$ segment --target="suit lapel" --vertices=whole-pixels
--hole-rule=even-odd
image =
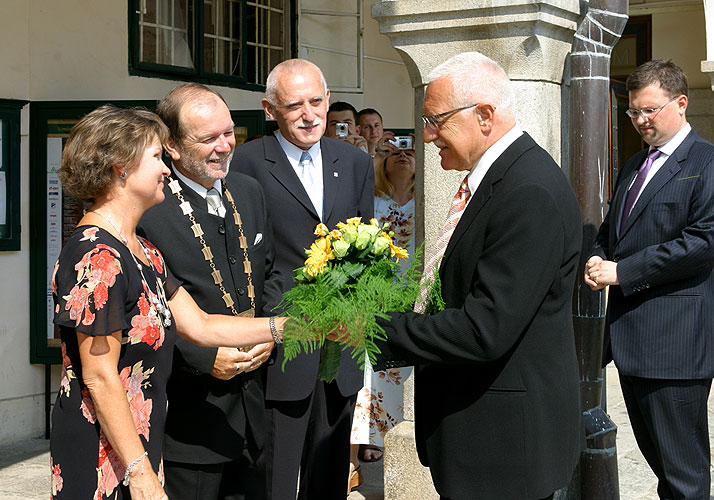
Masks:
[[[637,154],[641,156],[637,160],[633,160],[634,167],[631,172],[627,173],[623,172],[623,175],[627,177],[622,180],[624,188],[616,191],[610,209],[612,213],[616,217],[615,222],[616,234],[619,235],[622,229],[620,226],[623,211],[628,189],[627,189],[633,182],[637,174],[639,168],[642,164],[647,153],[647,149]]]
[[[647,207],[655,195],[659,191],[681,171],[683,162],[686,161],[689,151],[698,137],[694,131],[692,130],[680,145],[666,161],[647,184],[643,190],[624,226],[620,230],[618,237],[619,240],[624,236]]]
[[[321,139],[321,150],[323,174],[323,220],[328,221],[336,202],[339,191],[340,180],[343,176],[342,169],[342,163],[336,155],[328,141]]]
[[[294,197],[312,214],[317,217],[315,209],[305,189],[292,166],[288,160],[286,155],[277,140],[273,134],[263,137],[265,159],[270,165],[271,173],[279,183],[283,185],[286,189]]]
[[[467,231],[483,207],[493,194],[495,186],[501,181],[508,170],[519,157],[526,151],[536,145],[532,138],[525,132],[507,148],[491,166],[476,191],[472,195],[468,205],[461,217],[447,246],[442,263],[447,260],[460,239]]]

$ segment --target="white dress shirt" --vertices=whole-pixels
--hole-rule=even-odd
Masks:
[[[180,173],[172,163],[172,169],[175,175],[189,187],[198,194],[206,201],[208,189]],[[217,214],[213,209],[210,204],[207,203],[208,211],[211,214],[224,218],[226,211],[224,204],[221,199]],[[222,197],[222,186],[220,180],[216,180],[213,187],[215,188]]]
[[[505,150],[524,133],[517,124],[490,147],[486,150],[477,162],[472,168],[467,178],[470,194],[472,195],[475,193],[486,174],[494,162],[502,155]],[[467,205],[473,197],[470,196],[467,201]]]
[[[323,194],[324,190],[323,177],[323,162],[322,162],[320,141],[318,141],[306,151],[310,154],[313,166],[313,186],[307,186],[303,185],[310,198],[315,206],[316,211],[322,221],[323,217]],[[288,141],[281,135],[280,131],[276,131],[275,135],[289,162],[297,174],[298,178],[301,178],[303,168],[300,164],[300,160],[303,150]]]
[[[678,132],[665,144],[657,148],[660,152],[660,154],[654,162],[648,173],[635,201],[632,206],[635,206],[646,186],[667,160],[680,145],[692,129],[691,125],[687,122],[685,122],[685,126]],[[634,176],[628,188],[628,191],[634,182],[635,182],[636,176]],[[653,147],[649,147],[648,154],[652,151]]]

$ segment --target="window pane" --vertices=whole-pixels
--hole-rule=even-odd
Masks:
[[[157,0],[140,0],[140,6],[143,6],[143,13],[144,21],[150,23],[156,23],[156,4]]]
[[[215,11],[214,6],[212,1],[204,1],[204,33],[212,34],[216,34],[214,23],[215,15]]]
[[[212,73],[217,73],[216,64],[214,59],[215,49],[215,39],[206,37],[204,40],[204,71]]]
[[[204,3],[204,16],[207,20],[210,15],[211,29],[206,28],[204,32],[204,71],[230,75],[240,75],[240,0],[212,0],[210,7]]]
[[[275,46],[284,47],[284,16],[281,14],[271,10],[270,14],[269,25],[269,37],[268,41],[270,45]]]
[[[259,0],[247,4],[247,30],[245,38],[248,46],[248,74],[246,75],[250,82],[263,84],[270,70],[286,57],[287,36],[285,8],[286,0],[277,1],[271,0]]]
[[[140,12],[139,18],[140,28],[141,61],[184,67],[193,67],[193,53],[192,38],[188,29],[193,23],[193,19],[189,12],[191,0],[146,0],[146,9]]]
[[[147,26],[142,27],[141,37],[142,41],[141,60],[145,62],[158,62],[156,58],[157,50],[156,46],[157,42],[156,28]]]

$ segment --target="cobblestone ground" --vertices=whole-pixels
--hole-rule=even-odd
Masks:
[[[0,447],[0,500],[47,500],[50,492],[48,440],[42,439],[28,439],[17,443]],[[608,412],[618,428],[617,440],[619,477],[621,500],[657,500],[655,479],[636,446],[619,386],[616,369],[611,364],[607,370],[607,388]],[[362,464],[365,483],[349,495],[348,500],[383,500],[382,475],[383,461]],[[709,414],[710,436],[714,433],[714,395],[709,401]]]

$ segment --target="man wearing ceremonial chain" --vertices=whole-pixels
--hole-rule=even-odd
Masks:
[[[254,179],[239,173],[228,173],[235,145],[231,115],[223,98],[215,91],[197,83],[188,83],[173,89],[160,101],[157,112],[170,129],[170,138],[164,146],[172,160],[172,172],[165,188],[165,200],[145,213],[137,229],[160,249],[170,269],[200,306],[208,313],[267,316],[281,298],[281,279],[273,266],[274,248],[263,192]],[[260,455],[265,438],[263,382],[260,367],[269,357],[274,343],[258,345],[244,352],[231,348],[205,348],[180,339],[175,348],[173,369],[167,390],[170,403],[167,417],[164,456],[167,494],[172,499],[265,499],[265,477]]]

